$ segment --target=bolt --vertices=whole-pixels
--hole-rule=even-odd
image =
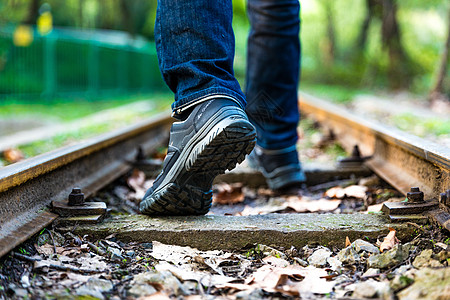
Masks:
[[[358,145],[355,145],[353,148],[352,152],[350,157],[344,158],[340,160],[340,163],[344,164],[349,163],[356,163],[360,164],[364,162],[364,159],[361,155]]]
[[[420,203],[424,201],[424,193],[421,191],[420,191],[419,187],[411,187],[411,191],[407,193],[407,202],[410,203]]]
[[[351,156],[354,158],[361,158],[361,156],[359,148],[358,144],[357,146],[356,144],[353,148]]]
[[[135,159],[137,162],[145,160],[146,157],[145,156],[143,152],[143,150],[141,146],[139,146],[137,150],[136,158]]]
[[[68,205],[71,206],[80,206],[84,204],[85,203],[84,198],[84,194],[82,193],[80,188],[73,188],[71,193],[69,194],[68,199]]]
[[[445,193],[440,193],[440,198],[439,202],[442,204],[446,205],[447,203],[447,194]]]

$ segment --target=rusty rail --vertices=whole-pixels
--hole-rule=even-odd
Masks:
[[[62,148],[0,169],[0,257],[52,222],[58,216],[48,211],[47,206],[53,201],[61,201],[67,198],[73,187],[81,187],[85,196],[89,196],[129,170],[131,166],[129,162],[134,160],[138,151],[138,145],[142,148],[144,154],[148,154],[168,139],[168,128],[172,122],[169,112],[165,112],[138,123],[79,143],[75,145]]]
[[[381,177],[406,196],[412,187],[419,187],[424,193],[425,200],[437,202],[439,198],[439,206],[442,211],[450,212],[450,204],[447,198],[442,196],[450,187],[450,152],[448,148],[401,131],[358,116],[342,107],[301,92],[300,97],[300,110],[306,115],[316,120],[327,129],[332,131],[337,139],[348,152],[357,144],[363,156],[372,156],[365,164]],[[434,218],[439,224],[444,225],[442,215],[439,213],[440,218]],[[448,221],[444,227],[449,227]],[[437,214],[429,214],[432,216]]]

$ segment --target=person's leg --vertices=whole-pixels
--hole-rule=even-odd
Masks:
[[[234,38],[231,26],[232,11],[231,0],[219,0],[215,1],[203,0],[159,0],[158,4],[157,19],[155,28],[157,49],[161,72],[165,81],[175,94],[175,101],[173,105],[174,117],[180,120],[172,125],[167,156],[164,161],[163,170],[146,194],[140,204],[141,213],[153,215],[187,215],[207,213],[211,205],[212,197],[211,185],[214,177],[226,170],[232,169],[250,153],[256,143],[256,132],[243,110],[245,99],[233,74]]]
[[[214,1],[202,0],[159,0],[157,10],[155,29],[155,38],[160,69],[166,83],[175,94],[175,100],[172,107],[175,114],[186,107],[204,100],[216,97],[228,97],[235,100],[245,107],[245,98],[233,73],[233,64],[235,49],[235,43],[232,25],[232,0],[218,0]]]
[[[299,14],[300,6],[298,0],[248,0],[248,14],[251,27],[248,42],[246,89],[247,103],[246,111],[252,124],[256,127],[258,139],[257,146],[253,154],[253,158],[259,158],[258,163],[267,179],[270,187],[274,189],[278,189],[290,184],[295,184],[305,180],[298,158],[295,146],[297,141],[297,129],[299,118],[297,95],[300,67],[300,50],[299,31],[300,25]]]

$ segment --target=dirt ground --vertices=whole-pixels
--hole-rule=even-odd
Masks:
[[[77,236],[69,232],[64,234],[50,226],[0,260],[0,299],[299,299],[450,299],[450,235],[435,226],[410,223],[415,229],[415,234],[407,241],[398,240],[394,229],[373,241],[362,237],[355,240],[345,240],[345,248],[332,248],[314,244],[299,249],[256,244],[239,251],[218,250],[206,251],[149,241],[145,243],[124,243],[112,235],[100,240],[90,236]],[[263,187],[252,190],[241,183],[214,185],[214,202],[209,214],[220,215],[243,215],[278,213],[368,213],[379,214],[383,201],[403,201],[404,197],[375,175],[363,178],[352,178],[308,187],[286,194],[275,193]],[[144,193],[152,185],[153,177],[141,171],[135,170],[98,193],[92,200],[107,202],[110,214],[138,214],[138,204]],[[314,128],[314,124],[308,122],[302,130],[307,137],[301,142],[309,148],[301,153],[303,159],[330,161],[343,154],[340,148]],[[152,158],[157,159],[164,157],[163,153]]]

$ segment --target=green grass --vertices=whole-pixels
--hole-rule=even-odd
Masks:
[[[104,99],[92,101],[84,99],[58,99],[47,102],[37,101],[33,102],[16,100],[10,100],[0,103],[0,117],[18,117],[22,116],[27,117],[39,117],[55,119],[61,121],[69,121],[81,118],[99,111],[116,107],[140,100],[144,100],[148,99],[156,104],[156,109],[164,109],[169,107],[173,97],[171,93],[157,93],[155,94],[150,94],[134,96],[123,96],[110,99]]]
[[[350,103],[356,95],[374,93],[374,91],[339,85],[316,84],[309,82],[300,82],[300,90],[314,95],[320,97],[322,97],[337,103],[344,103],[342,104]]]
[[[412,114],[408,113],[405,113],[393,116],[392,122],[395,126],[402,130],[407,131],[419,136],[424,137],[428,135],[440,136],[441,135],[448,135],[450,132],[450,122],[446,119],[432,118],[420,118]]]
[[[106,109],[110,109],[130,103],[146,99],[153,102],[154,106],[151,110],[143,111],[124,111],[114,113],[107,121],[91,124],[87,124],[74,131],[70,131],[59,134],[47,140],[41,140],[17,147],[24,155],[27,158],[48,152],[64,146],[70,145],[115,129],[126,126],[162,111],[169,109],[173,96],[168,93],[162,93],[158,94],[128,98],[119,98],[106,101],[86,102],[88,101],[66,101],[52,104],[44,103],[23,104],[16,103],[0,105],[0,117],[8,117],[20,115],[56,118],[63,122],[75,120]],[[0,166],[8,163],[0,158]]]

